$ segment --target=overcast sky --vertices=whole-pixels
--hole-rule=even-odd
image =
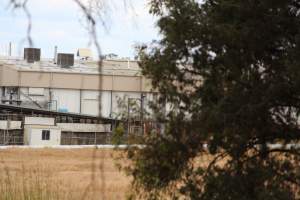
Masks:
[[[58,52],[75,53],[76,49],[88,47],[89,41],[89,37],[83,25],[82,16],[78,7],[72,0],[29,0],[29,7],[32,15],[33,25],[32,36],[35,47],[42,48],[42,57],[52,58],[54,53],[54,46],[58,45]],[[105,11],[106,29],[99,25],[99,40],[102,48],[103,54],[113,53],[117,54],[121,57],[134,57],[134,51],[133,46],[137,43],[149,43],[153,40],[158,38],[158,34],[155,25],[155,18],[148,14],[148,8],[145,0],[131,0],[131,5],[124,6],[121,0],[105,0],[109,2],[105,7]],[[13,42],[14,50],[14,54],[21,54],[23,47],[28,45],[21,42],[26,36],[27,20],[24,14],[20,11],[13,11],[7,7],[9,0],[0,0],[0,54],[5,54],[9,41]]]

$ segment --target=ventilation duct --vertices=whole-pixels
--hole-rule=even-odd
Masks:
[[[37,61],[40,61],[41,53],[41,49],[37,48],[24,48],[24,60],[25,60],[29,63],[33,63]]]
[[[74,54],[58,53],[57,56],[57,65],[62,66],[60,67],[68,68],[74,65]]]

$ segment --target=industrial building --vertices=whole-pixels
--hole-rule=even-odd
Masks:
[[[2,103],[10,103],[35,108],[39,108],[48,109],[54,111],[60,111],[98,116],[99,101],[101,101],[102,112],[100,116],[111,118],[118,108],[117,103],[118,98],[122,98],[126,96],[129,98],[139,98],[143,95],[148,99],[152,99],[152,94],[150,93],[151,87],[149,83],[140,73],[138,65],[136,61],[122,60],[103,60],[102,74],[99,74],[97,62],[85,59],[66,61],[61,57],[67,54],[59,54],[57,61],[53,59],[40,59],[40,51],[38,52],[33,61],[25,55],[24,59],[8,58],[0,58],[0,84],[1,92],[0,99]],[[99,93],[101,93],[101,100],[99,100]]]
[[[108,143],[111,136],[112,127],[115,126],[116,120],[87,115],[78,114],[63,112],[50,111],[43,109],[37,109],[24,107],[22,106],[6,104],[0,104],[0,145],[29,145],[42,146],[65,145],[85,145],[104,144]]]
[[[77,58],[76,60],[74,54],[56,53],[54,59],[45,59],[41,58],[41,49],[31,48],[25,48],[23,58],[4,57],[0,57],[0,99],[2,108],[1,112],[4,117],[0,122],[0,132],[12,135],[16,134],[22,138],[19,142],[25,144],[65,144],[74,143],[67,140],[68,137],[73,138],[74,134],[81,135],[90,135],[90,138],[97,140],[97,133],[106,133],[111,132],[113,120],[118,114],[119,110],[118,103],[118,99],[134,99],[139,100],[143,109],[147,109],[147,101],[152,100],[154,95],[151,91],[151,86],[149,80],[142,76],[138,65],[136,61],[117,59],[113,59],[103,60],[101,73],[99,73],[97,61],[93,61],[89,50],[85,49],[79,49],[77,53]],[[1,144],[6,144],[8,140],[4,138]],[[47,139],[50,131],[51,139]],[[99,109],[101,103],[101,113],[99,113]],[[20,120],[13,120],[14,116]],[[99,116],[101,116],[101,120],[97,120]],[[36,139],[33,135],[38,135]],[[77,122],[72,121],[76,118]],[[95,140],[94,143],[100,143]],[[22,112],[26,109],[26,113]],[[43,141],[46,137],[47,141]],[[86,142],[90,144],[94,142]]]

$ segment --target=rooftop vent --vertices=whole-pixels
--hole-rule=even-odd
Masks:
[[[74,54],[58,53],[57,56],[57,65],[62,66],[60,67],[68,68],[74,65]]]
[[[41,49],[35,48],[24,48],[24,60],[25,60],[29,63],[34,63],[36,61],[40,61],[41,51]]]

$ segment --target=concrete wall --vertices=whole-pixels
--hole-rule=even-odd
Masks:
[[[131,92],[150,92],[151,88],[150,81],[144,77],[139,75],[132,76],[134,75],[101,75],[102,84],[99,84],[99,74],[92,74],[73,72],[64,72],[44,71],[29,69],[18,69],[13,66],[0,64],[0,86],[28,87],[48,88],[63,89],[99,90],[99,85],[101,86],[101,90],[107,91],[114,90],[112,91]]]
[[[61,130],[56,127],[52,126],[45,126],[29,125],[25,125],[24,128],[24,143],[25,145],[40,146],[45,146],[60,145],[61,135]],[[44,130],[50,130],[50,139],[48,140],[42,140],[42,131]]]
[[[9,122],[6,120],[0,120],[0,129],[3,130],[20,130],[21,128],[21,126],[22,122],[20,121],[9,121]]]
[[[54,118],[38,117],[25,117],[24,124],[27,125],[43,125],[54,126],[55,124],[55,120]]]

